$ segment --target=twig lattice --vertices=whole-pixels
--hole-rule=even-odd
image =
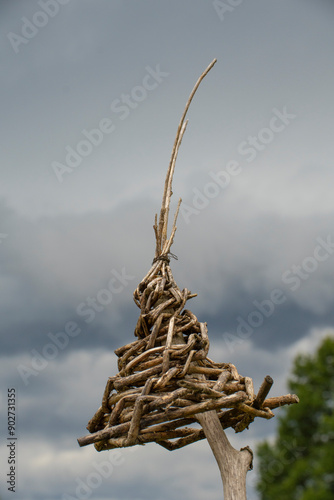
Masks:
[[[187,289],[180,290],[173,277],[170,265],[170,250],[176,230],[176,222],[181,200],[179,200],[169,239],[167,236],[168,218],[173,174],[178,151],[187,123],[185,119],[191,101],[202,79],[215,64],[215,59],[198,80],[190,96],[179,125],[166,178],[159,220],[156,214],[154,227],[156,242],[155,256],[151,268],[134,292],[134,301],[140,309],[140,315],[134,332],[137,339],[133,342],[117,349],[119,374],[108,379],[100,407],[88,424],[87,428],[91,434],[77,440],[82,447],[93,443],[98,451],[147,443],[154,441],[171,451],[205,438],[204,430],[190,425],[198,422],[197,415],[215,410],[224,429],[231,427],[237,432],[243,431],[257,417],[269,419],[275,416],[271,410],[279,406],[298,402],[297,396],[291,395],[265,399],[273,382],[271,377],[266,377],[256,397],[251,378],[240,375],[232,363],[217,363],[208,358],[209,342],[206,323],[200,322],[190,310],[185,308],[187,301],[196,296]]]

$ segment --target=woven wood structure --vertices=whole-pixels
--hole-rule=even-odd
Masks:
[[[93,444],[98,451],[149,443],[153,441],[170,450],[179,448],[206,437],[204,430],[193,425],[204,412],[216,411],[223,429],[231,427],[237,432],[244,431],[256,417],[269,419],[274,416],[272,410],[277,407],[298,402],[298,398],[295,394],[265,399],[273,382],[270,376],[266,376],[260,390],[255,394],[251,378],[240,374],[232,363],[216,363],[208,357],[209,341],[206,323],[200,322],[192,312],[185,307],[188,300],[196,296],[187,289],[180,290],[173,278],[170,261],[173,256],[170,251],[176,229],[176,222],[181,200],[178,203],[170,235],[166,237],[173,176],[177,154],[187,123],[185,119],[190,103],[201,81],[216,62],[215,59],[198,80],[190,96],[179,125],[166,178],[160,216],[155,218],[154,230],[156,239],[155,255],[151,268],[134,292],[134,301],[141,311],[134,332],[136,340],[116,350],[119,373],[109,378],[103,394],[101,406],[86,426],[90,434],[78,439],[80,446]]]

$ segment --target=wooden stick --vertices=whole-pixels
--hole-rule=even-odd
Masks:
[[[215,400],[195,404],[184,408],[167,410],[162,413],[142,418],[142,426],[163,422],[167,419],[175,419],[182,418],[214,409],[225,407],[230,407],[239,403],[247,399],[247,394],[240,391],[237,393],[230,396],[225,396]],[[124,433],[128,432],[130,426],[130,422],[126,422],[126,423],[115,426],[111,428],[107,428],[92,434],[79,438],[78,442],[80,446],[85,446],[89,444],[119,436]]]
[[[269,398],[267,399],[263,402],[263,406],[272,409],[274,409],[281,406],[299,403],[299,399],[297,395],[293,394],[290,394],[282,396]]]
[[[271,376],[267,375],[264,379],[263,383],[261,385],[258,393],[254,401],[253,406],[254,408],[259,409],[260,409],[263,403],[273,384],[273,380]]]
[[[241,451],[235,450],[231,445],[223,429],[217,414],[214,410],[200,414],[196,416],[202,427],[219,467],[223,483],[224,500],[246,500],[246,472],[252,468],[252,452],[248,448]]]
[[[155,257],[158,257],[164,247],[167,240],[167,229],[170,200],[172,193],[172,182],[178,150],[180,146],[184,132],[186,128],[187,122],[185,122],[185,118],[192,100],[201,82],[217,61],[215,58],[198,79],[189,97],[187,102],[178,127],[176,136],[173,147],[169,166],[166,177],[162,202],[159,220],[159,225],[156,234],[158,234],[156,250],[156,254]],[[176,221],[174,217],[174,228]],[[171,241],[172,236],[170,238]]]

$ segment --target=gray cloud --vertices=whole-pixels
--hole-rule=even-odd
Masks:
[[[138,310],[132,300],[132,291],[148,270],[154,253],[153,219],[160,206],[164,177],[178,122],[190,90],[202,70],[216,56],[218,63],[202,84],[189,113],[189,125],[180,150],[174,182],[173,206],[181,195],[184,207],[195,209],[188,221],[180,213],[173,251],[179,258],[171,264],[177,283],[199,294],[188,305],[201,321],[208,321],[212,359],[235,362],[240,372],[253,377],[256,388],[268,372],[274,377],[277,394],[285,391],[285,380],[297,349],[314,350],[318,340],[334,325],[333,254],[316,246],[334,236],[332,113],[333,109],[332,22],[333,8],[330,2],[242,2],[221,20],[210,2],[157,2],[98,3],[69,1],[15,53],[7,34],[21,32],[24,17],[32,21],[42,2],[0,2],[2,32],[0,89],[3,96],[1,129],[2,149],[0,197],[0,254],[1,374],[5,389],[14,385],[18,389],[20,482],[19,500],[60,499],[63,493],[75,495],[77,477],[84,481],[93,470],[94,461],[102,462],[109,456],[78,448],[76,440],[98,406],[107,377],[118,371],[112,350],[132,340]],[[206,443],[202,443],[172,454],[154,446],[123,451],[125,462],[93,492],[98,500],[109,498],[111,487],[114,499],[170,498],[171,488],[186,500],[222,496],[219,474]],[[84,131],[96,129],[104,118],[112,120],[116,128],[59,183],[52,167],[53,162],[65,162],[67,147],[76,150]],[[143,82],[147,69],[158,67],[169,75],[141,101],[131,101],[126,119],[110,108],[113,101],[132,94]],[[275,421],[254,423],[248,433],[230,437],[236,447],[255,444],[264,436],[275,433]],[[242,338],[238,335],[238,317],[262,323]],[[278,132],[273,120],[274,109],[296,116]],[[224,187],[213,179],[225,179],[228,162],[237,162],[239,174],[231,176]],[[268,302],[279,288],[286,299],[272,309]],[[110,283],[120,292],[110,291],[109,282],[123,271],[134,279]],[[36,372],[27,374],[26,384],[17,369],[20,364]],[[225,331],[235,336],[232,350],[223,337]],[[90,299],[102,310],[88,311]],[[155,476],[148,474],[146,462],[150,461]],[[250,475],[250,499],[256,499]],[[267,307],[268,318],[254,303]],[[37,351],[40,365],[31,365]],[[73,335],[73,321],[81,333]]]

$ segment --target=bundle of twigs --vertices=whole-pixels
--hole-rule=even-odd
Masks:
[[[191,311],[185,308],[186,302],[197,295],[186,289],[180,290],[174,280],[170,266],[170,250],[176,230],[176,222],[181,199],[178,204],[169,239],[167,233],[169,209],[172,192],[172,181],[177,154],[187,123],[185,119],[191,101],[201,81],[216,62],[215,59],[198,80],[190,96],[179,125],[167,174],[159,220],[155,217],[156,250],[151,269],[138,286],[134,293],[134,301],[141,310],[134,334],[138,339],[116,350],[119,371],[117,375],[108,379],[102,400],[102,404],[88,424],[87,428],[91,434],[78,439],[80,446],[94,443],[98,451],[147,443],[154,441],[170,450],[176,449],[206,437],[203,429],[189,426],[201,420],[199,416],[205,412],[216,411],[222,428],[232,427],[237,432],[244,430],[257,417],[269,419],[274,416],[271,410],[279,406],[298,402],[297,396],[291,395],[265,399],[273,382],[268,375],[255,396],[252,379],[239,374],[235,366],[230,363],[216,363],[208,358],[209,342],[206,323],[201,323]]]

